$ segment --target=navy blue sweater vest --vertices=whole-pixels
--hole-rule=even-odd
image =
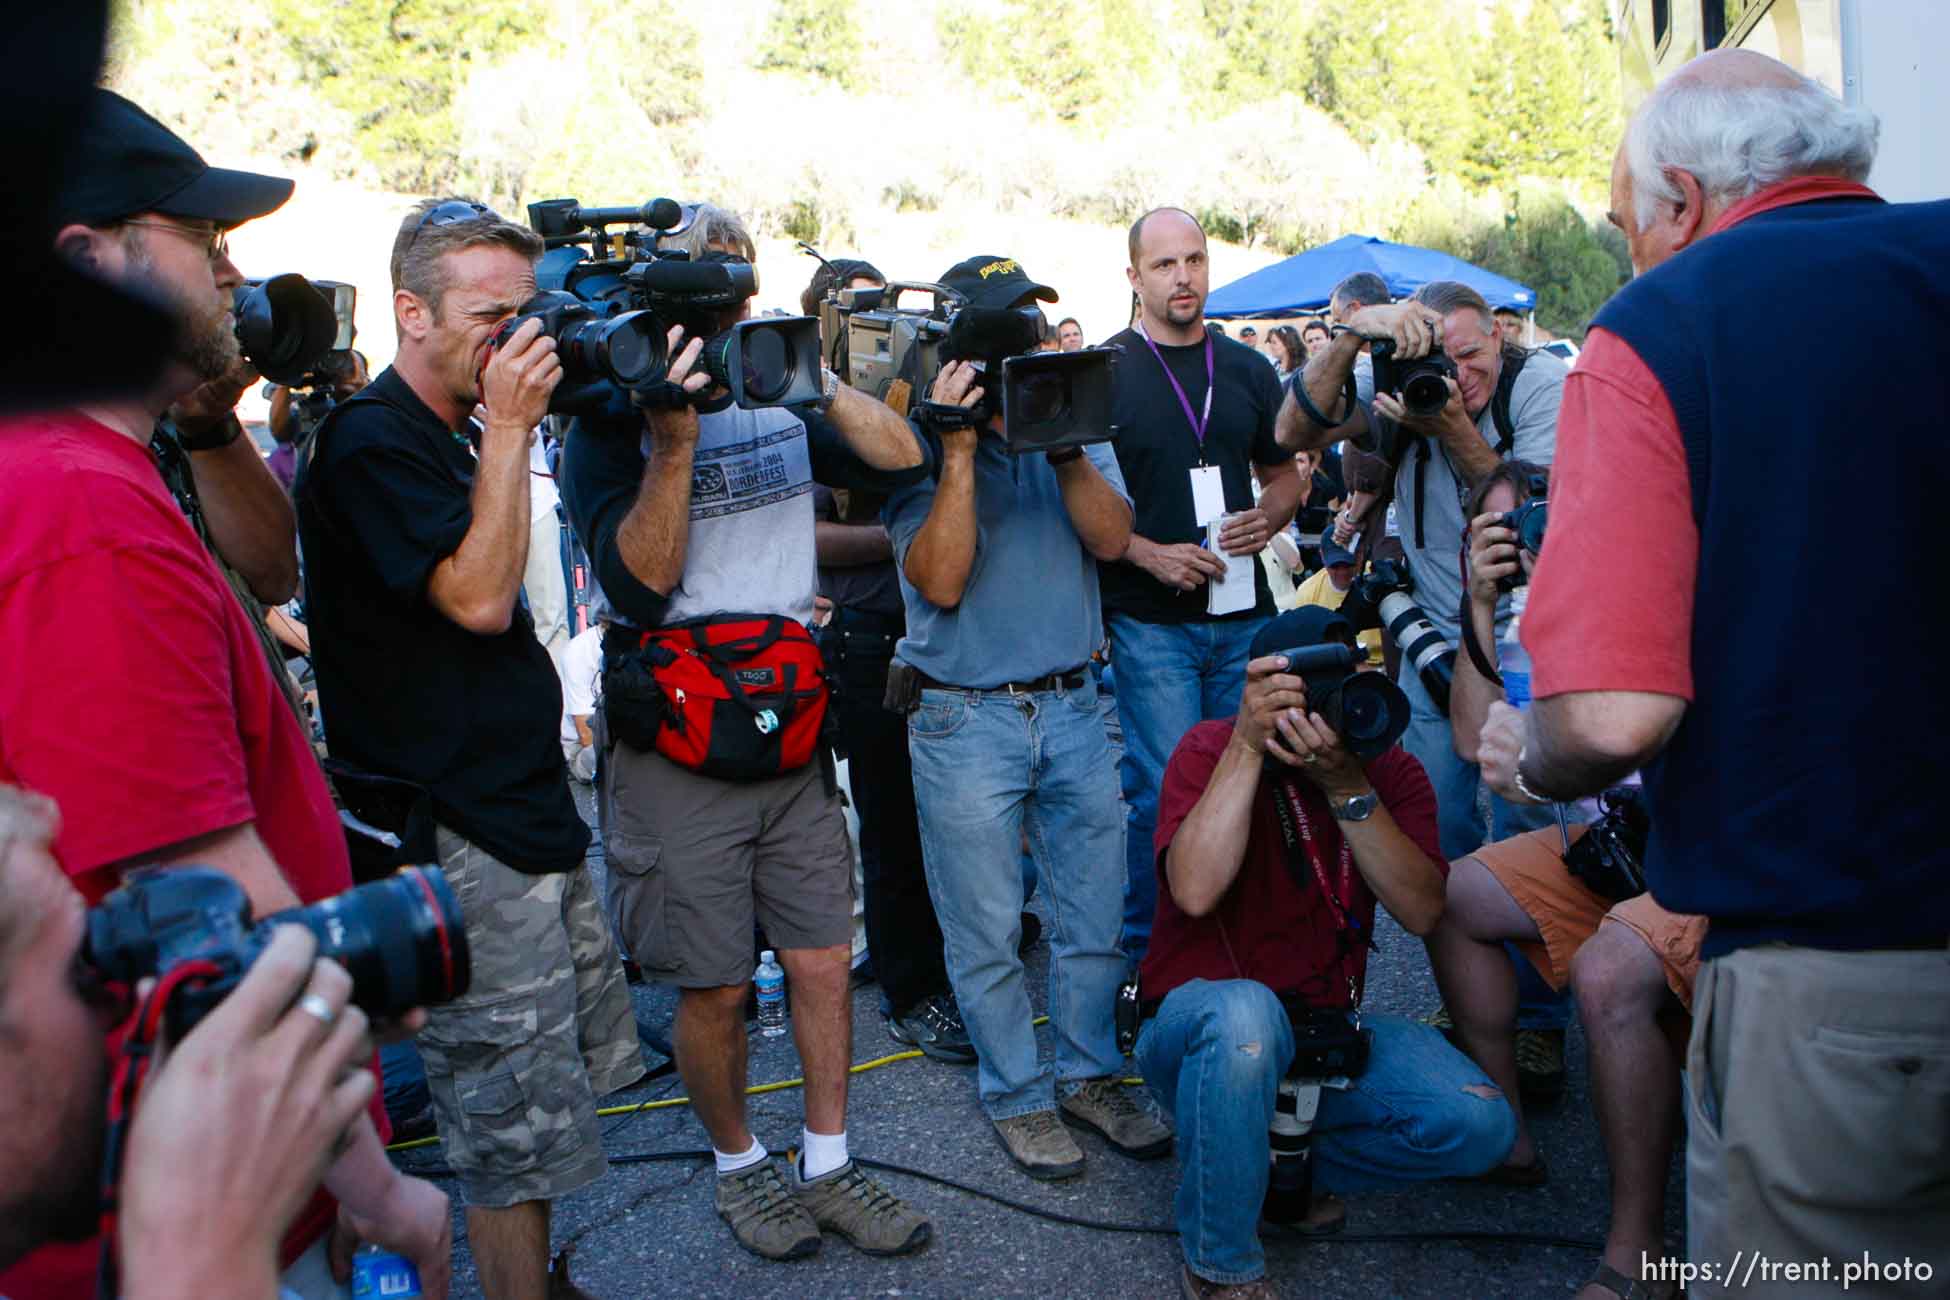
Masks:
[[[1663,383],[1684,439],[1701,544],[1691,644],[1695,697],[1671,744],[1645,772],[1654,825],[1646,865],[1652,892],[1669,909],[1711,917],[1707,956],[1766,941],[1849,950],[1943,942],[1950,933],[1950,709],[1950,571],[1942,527],[1950,524],[1950,202],[1900,205],[1853,197],[1816,200],[1759,214],[1692,247],[1621,289],[1593,322],[1627,341]]]

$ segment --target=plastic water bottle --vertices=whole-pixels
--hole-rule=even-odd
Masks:
[[[1510,597],[1511,614],[1504,631],[1498,642],[1498,668],[1504,682],[1507,702],[1514,708],[1526,710],[1532,699],[1532,666],[1530,657],[1519,638],[1520,626],[1526,605],[1529,587],[1518,586]]]
[[[764,950],[754,978],[758,1005],[758,1025],[763,1036],[776,1037],[785,1033],[785,975],[777,960],[774,950]]]
[[[352,1268],[351,1291],[355,1300],[415,1300],[424,1294],[415,1264],[404,1257],[369,1244],[361,1247],[355,1254]]]

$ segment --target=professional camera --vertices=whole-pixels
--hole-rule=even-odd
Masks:
[[[1260,1216],[1269,1223],[1286,1224],[1304,1221],[1310,1211],[1312,1199],[1311,1133],[1317,1114],[1322,1086],[1330,1081],[1354,1079],[1366,1070],[1373,1032],[1361,1027],[1357,1012],[1299,1007],[1284,998],[1295,1037],[1295,1056],[1279,1085],[1269,1126],[1269,1146],[1272,1166]]]
[[[336,323],[336,332],[330,348],[316,360],[308,371],[287,385],[292,397],[292,417],[297,426],[299,439],[308,438],[342,399],[350,394],[358,377],[359,361],[354,351],[356,291],[353,285],[326,281],[312,281],[312,286],[330,298]]]
[[[1118,348],[1089,348],[1069,354],[1038,351],[1049,330],[1047,319],[1036,307],[981,308],[967,306],[954,290],[932,282],[893,281],[886,285],[830,290],[819,317],[822,354],[848,384],[905,414],[922,400],[938,371],[951,360],[975,361],[984,374],[984,395],[964,418],[980,426],[999,410],[1009,451],[1018,454],[1111,440],[1116,431],[1111,422],[1111,398]],[[927,306],[902,306],[904,296],[926,294]],[[1003,378],[998,390],[992,379],[998,370]]]
[[[1518,545],[1534,557],[1541,555],[1547,521],[1547,481],[1542,475],[1532,475],[1530,479],[1531,494],[1525,502],[1500,517],[1497,523],[1516,532]],[[1520,564],[1516,572],[1499,580],[1499,589],[1508,592],[1527,582],[1528,578]]]
[[[353,286],[327,281],[309,281],[301,275],[289,273],[268,278],[247,280],[233,291],[235,331],[244,355],[265,378],[281,385],[296,387],[307,382],[306,377],[330,350],[351,348]]]
[[[765,317],[720,327],[722,317],[756,293],[756,275],[748,262],[715,251],[694,262],[684,251],[658,249],[655,233],[675,227],[684,216],[678,203],[663,197],[638,207],[582,207],[573,197],[529,204],[529,225],[544,238],[545,252],[537,268],[538,293],[494,335],[498,346],[532,316],[556,342],[564,373],[549,406],[557,414],[590,414],[614,409],[625,397],[663,384],[669,365],[667,335],[673,325],[704,341],[700,363],[716,384],[729,389],[738,405],[748,408],[796,404],[817,399],[822,393],[817,321],[809,317]],[[611,226],[630,226],[614,234]]]
[[[1381,672],[1356,671],[1357,652],[1335,641],[1282,652],[1288,660],[1287,672],[1304,679],[1308,711],[1318,713],[1342,740],[1349,752],[1364,760],[1375,758],[1393,746],[1405,732],[1410,719],[1410,704],[1403,692]]]
[[[1370,352],[1375,392],[1398,394],[1407,413],[1418,416],[1432,416],[1440,412],[1449,400],[1448,380],[1456,378],[1457,370],[1453,362],[1440,351],[1415,359],[1397,359],[1395,342],[1391,337],[1371,341]]]
[[[1414,667],[1431,699],[1446,716],[1449,709],[1449,695],[1457,653],[1412,599],[1413,580],[1404,563],[1396,560],[1378,560],[1369,573],[1356,578],[1338,611],[1355,631],[1385,627],[1407,661]]]
[[[165,1010],[170,1034],[179,1040],[240,982],[280,924],[300,924],[317,936],[319,956],[335,959],[353,977],[352,1002],[375,1018],[393,1018],[415,1007],[447,1002],[466,993],[471,978],[470,960],[461,911],[442,872],[432,867],[413,867],[320,902],[272,914],[252,925],[246,892],[230,877],[206,866],[139,869],[88,914],[83,959],[105,978],[132,986],[141,978],[164,975],[185,962],[207,963],[216,973],[181,985]]]

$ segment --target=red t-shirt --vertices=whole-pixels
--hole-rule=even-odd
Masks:
[[[1345,1005],[1345,988],[1332,988],[1344,944],[1335,911],[1327,902],[1303,850],[1297,862],[1308,886],[1299,887],[1289,866],[1276,799],[1281,798],[1279,778],[1292,772],[1276,760],[1268,760],[1255,796],[1245,858],[1236,879],[1211,913],[1195,919],[1181,912],[1173,899],[1165,867],[1169,844],[1205,790],[1232,733],[1233,719],[1199,723],[1180,741],[1167,766],[1160,789],[1153,859],[1159,882],[1157,909],[1149,946],[1140,971],[1140,996],[1149,1003],[1189,980],[1255,979],[1277,992],[1301,991],[1312,1005]],[[1447,866],[1440,851],[1434,792],[1419,761],[1397,746],[1367,765],[1368,779],[1400,829],[1446,874]],[[1342,836],[1323,795],[1304,777],[1295,781],[1325,876],[1339,889]],[[1376,902],[1356,866],[1350,871],[1350,915],[1364,936],[1371,936]],[[1362,942],[1351,949],[1356,987],[1364,983],[1367,946]]]
[[[1564,386],[1552,479],[1548,541],[1536,567],[1520,638],[1532,657],[1534,698],[1577,692],[1637,691],[1692,699],[1691,640],[1700,543],[1682,434],[1660,381],[1627,343],[1607,330],[1593,329]],[[1708,237],[1759,213],[1797,203],[1842,196],[1873,197],[1872,189],[1836,177],[1801,177],[1775,184],[1731,206],[1715,223]]]
[[[353,883],[341,825],[308,739],[273,679],[249,617],[165,488],[146,447],[82,414],[63,412],[0,420],[0,783],[30,788],[56,799],[63,817],[55,854],[91,906],[118,884],[113,864],[191,838],[252,822],[298,898],[308,902],[338,894]],[[41,1250],[0,1276],[0,1293],[18,1300],[81,1296],[93,1291],[98,1242]],[[295,1222],[284,1246],[291,1259],[327,1230],[336,1211],[323,1191]],[[374,1118],[385,1134],[383,1107],[375,1101]]]

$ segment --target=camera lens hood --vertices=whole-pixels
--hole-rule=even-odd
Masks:
[[[235,331],[244,354],[265,378],[284,386],[297,384],[335,344],[339,329],[332,302],[299,274],[289,273],[243,284],[234,292]]]

